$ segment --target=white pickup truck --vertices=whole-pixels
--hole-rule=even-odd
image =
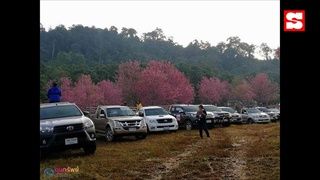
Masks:
[[[174,131],[178,130],[178,123],[176,118],[168,113],[166,110],[161,107],[157,106],[149,106],[141,108],[138,112],[138,115],[142,117],[143,117],[147,124],[149,133],[150,132],[161,131]]]

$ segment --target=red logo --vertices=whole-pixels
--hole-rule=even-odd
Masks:
[[[289,32],[304,32],[305,30],[305,10],[284,10],[284,31]]]

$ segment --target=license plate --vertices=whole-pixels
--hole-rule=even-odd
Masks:
[[[79,144],[78,143],[78,138],[74,137],[76,138],[71,138],[65,139],[65,145]]]
[[[211,123],[213,121],[210,120],[206,120],[206,123]]]
[[[129,128],[129,130],[130,132],[135,131],[136,131],[136,128]]]
[[[166,130],[169,130],[169,127],[165,127],[162,129]]]

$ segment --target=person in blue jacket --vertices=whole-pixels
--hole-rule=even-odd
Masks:
[[[59,102],[60,102],[61,92],[61,91],[58,87],[56,82],[54,82],[53,81],[52,86],[48,91],[47,96],[48,98],[50,103]]]

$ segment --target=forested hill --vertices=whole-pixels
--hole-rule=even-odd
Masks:
[[[280,64],[279,57],[280,49],[273,50],[264,43],[258,46],[253,45],[243,42],[237,37],[231,37],[215,46],[211,45],[207,42],[195,40],[186,47],[184,47],[174,42],[171,37],[166,37],[162,30],[158,28],[151,32],[144,33],[142,37],[138,37],[136,29],[128,28],[117,29],[113,26],[109,28],[102,29],[77,25],[67,28],[61,25],[49,30],[45,30],[41,25],[40,30],[40,48],[41,70],[41,87],[51,79],[57,79],[63,76],[71,77],[72,80],[76,80],[80,74],[90,74],[94,82],[96,82],[106,79],[113,81],[119,64],[131,60],[137,60],[144,64],[150,60],[165,60],[170,61],[189,78],[192,84],[196,86],[204,75],[210,77],[214,76],[231,82],[235,79],[250,77],[258,73],[267,73],[272,81],[279,83],[279,74]],[[254,51],[260,51],[264,58],[260,60],[254,58]]]

